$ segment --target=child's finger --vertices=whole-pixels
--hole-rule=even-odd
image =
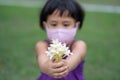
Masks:
[[[67,64],[66,60],[62,60],[62,61],[64,64],[65,67]]]
[[[53,75],[55,79],[56,78],[61,78],[65,77],[68,73],[68,70],[64,70],[66,71],[60,73],[56,73]]]
[[[63,67],[54,69],[54,73],[60,73],[65,71],[65,69],[66,71],[68,67],[66,66]]]
[[[66,71],[59,73],[59,77],[61,77],[61,78],[66,76],[68,73],[67,69]]]
[[[64,62],[60,61],[61,62],[53,63],[52,68],[54,68],[54,69],[62,67],[64,64]]]

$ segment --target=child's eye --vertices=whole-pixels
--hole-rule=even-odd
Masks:
[[[51,24],[51,26],[56,27],[58,25],[56,24]]]
[[[67,24],[64,24],[64,27],[69,27],[71,25]]]

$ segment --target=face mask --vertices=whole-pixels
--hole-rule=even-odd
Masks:
[[[76,24],[75,28],[71,29],[49,29],[46,25],[46,30],[49,41],[50,40],[58,39],[60,42],[68,44],[72,42],[73,41],[76,34],[78,28],[78,24]]]

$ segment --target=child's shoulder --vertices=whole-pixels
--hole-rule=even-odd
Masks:
[[[38,41],[35,46],[36,46],[37,49],[37,47],[48,46],[48,43],[45,41]]]
[[[87,46],[85,41],[81,40],[75,40],[75,43],[74,41],[73,46],[81,46],[86,47]]]

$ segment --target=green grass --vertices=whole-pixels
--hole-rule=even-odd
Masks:
[[[85,72],[87,79],[92,80],[119,80],[120,78],[119,76],[120,72],[120,67],[119,69],[120,63],[119,64],[120,58],[119,60],[120,53],[119,55],[120,49],[120,36],[119,38],[120,30],[120,25],[119,21],[120,15],[116,14],[98,13],[87,13],[86,20],[83,30],[82,29],[80,34],[79,32],[80,37],[76,36],[79,38],[83,39],[87,42],[88,48],[87,58],[86,61]]]
[[[40,75],[40,71],[38,66],[37,63],[35,54],[34,50],[36,42],[40,40],[42,40],[47,37],[46,36],[45,32],[40,29],[39,30],[38,21],[38,8],[34,8],[14,7],[0,6],[0,80],[34,80]],[[119,55],[120,49],[120,36],[119,38],[120,30],[120,24],[119,22],[120,14],[97,13],[91,12],[86,12],[86,17],[83,28],[78,33],[76,37],[76,38],[81,39],[86,41],[88,48],[86,59],[85,70],[85,75],[87,80],[120,80],[120,75],[119,77],[120,71],[120,58],[119,60],[120,53]]]

